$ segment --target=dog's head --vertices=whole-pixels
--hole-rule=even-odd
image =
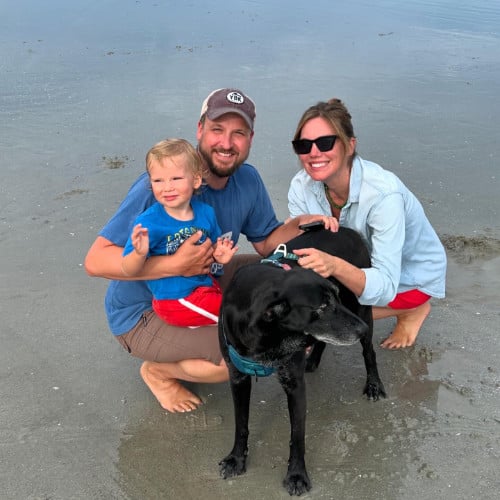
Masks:
[[[298,268],[287,271],[267,266],[263,269],[254,264],[240,269],[225,294],[223,304],[223,314],[228,341],[242,354],[257,357],[262,354],[275,359],[288,355],[311,343],[310,336],[328,343],[340,345],[350,345],[359,340],[368,330],[368,325],[341,305],[338,299],[338,290],[335,285],[312,271]]]

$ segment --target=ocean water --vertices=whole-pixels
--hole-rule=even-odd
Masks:
[[[25,0],[0,3],[0,160],[4,179],[1,186],[2,219],[11,221],[66,193],[73,193],[72,202],[102,206],[94,224],[103,225],[108,211],[123,197],[130,182],[143,168],[143,156],[154,142],[168,136],[182,136],[194,141],[195,129],[202,100],[214,88],[237,85],[257,102],[256,134],[250,159],[260,170],[273,197],[279,217],[286,217],[286,195],[288,182],[299,167],[289,145],[299,115],[312,103],[335,96],[344,100],[352,114],[360,154],[395,172],[420,198],[437,231],[468,236],[485,233],[499,237],[499,145],[496,122],[500,112],[498,93],[500,74],[500,4],[483,0],[429,0],[410,2],[354,0],[348,3],[323,0],[306,4],[294,1],[176,2],[121,0],[75,2]],[[110,176],[103,176],[103,169],[119,165]]]

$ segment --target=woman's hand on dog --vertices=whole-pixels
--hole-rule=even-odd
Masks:
[[[332,216],[328,216],[317,214],[311,215],[301,215],[294,219],[289,218],[285,220],[285,224],[293,220],[297,220],[299,226],[301,225],[305,225],[317,222],[323,223],[325,229],[329,230],[333,232],[338,232],[339,228],[339,222],[337,218]]]
[[[327,278],[334,275],[335,267],[335,261],[336,257],[314,248],[304,248],[300,249],[295,249],[294,253],[299,256],[298,263],[303,268],[312,270],[321,276]]]
[[[366,284],[366,276],[363,270],[353,265],[341,258],[321,251],[314,248],[304,248],[300,249],[295,249],[294,252],[299,258],[297,262],[301,267],[312,270],[324,278],[332,277],[336,279],[349,289],[359,298],[363,292]]]
[[[323,221],[325,228],[326,229],[331,231],[332,232],[338,232],[339,228],[339,222],[337,218],[332,216],[328,217],[327,216],[323,216]]]

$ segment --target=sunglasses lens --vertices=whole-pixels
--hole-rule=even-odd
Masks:
[[[296,154],[302,155],[303,154],[307,154],[311,151],[312,147],[313,141],[305,139],[299,139],[292,141],[292,143],[293,147]]]
[[[329,136],[326,136],[318,138],[314,141],[320,151],[323,152],[330,151],[334,146],[336,139],[337,136],[333,135]]]
[[[324,152],[329,151],[333,149],[337,136],[335,135],[331,135],[329,136],[324,136],[317,138],[314,140],[305,139],[301,139],[293,140],[292,143],[295,153],[301,155],[310,153],[313,145],[315,143],[320,152]]]

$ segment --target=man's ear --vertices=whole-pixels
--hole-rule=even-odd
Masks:
[[[200,119],[199,123],[198,121],[197,129],[196,138],[199,143],[200,140],[202,135],[204,124],[202,120]]]

